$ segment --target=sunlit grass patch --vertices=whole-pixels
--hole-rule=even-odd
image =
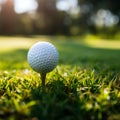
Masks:
[[[47,41],[50,39],[46,37],[45,36],[33,37],[32,36],[30,37],[24,37],[20,36],[12,37],[7,37],[1,36],[0,39],[0,52],[11,51],[9,50],[20,49],[27,49],[33,44],[38,41]]]
[[[100,39],[102,40],[98,39],[94,40],[93,39],[91,40],[87,39],[86,41],[85,39],[85,44],[91,47],[96,48],[110,49],[120,49],[120,41],[116,40],[112,40],[108,41],[109,40],[104,40]]]

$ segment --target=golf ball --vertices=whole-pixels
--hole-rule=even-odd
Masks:
[[[57,64],[59,59],[59,55],[57,50],[54,45],[48,42],[38,42],[36,43],[29,49],[27,58],[28,60],[29,65],[30,65],[33,70],[39,73],[47,73],[51,71],[55,68]]]

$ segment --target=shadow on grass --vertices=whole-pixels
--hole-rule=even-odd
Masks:
[[[59,64],[71,65],[76,66],[80,65],[82,67],[92,67],[97,69],[98,68],[102,69],[106,67],[108,67],[108,69],[119,70],[120,70],[120,50],[108,49],[104,49],[92,48],[87,46],[83,44],[79,44],[73,41],[65,41],[61,42],[57,41],[59,42],[55,42],[56,47],[57,46],[60,56]],[[11,51],[4,53],[0,53],[0,69],[8,69],[19,68],[23,68],[28,67],[27,62],[27,54],[28,50],[26,49],[16,49],[18,50]]]
[[[80,65],[82,67],[88,67],[104,69],[106,67],[108,67],[108,69],[119,70],[120,70],[120,50],[110,49],[93,48],[85,45],[83,44],[76,43],[73,41],[65,41],[67,42],[59,43],[58,48],[58,49],[60,53],[60,64],[65,64],[76,65],[76,66]]]
[[[0,53],[0,69],[9,69],[7,70],[12,69],[20,69],[28,67],[27,66],[27,61],[26,63],[27,59],[27,54],[28,50],[26,49],[17,49],[15,50],[6,52]]]
[[[38,102],[37,103],[34,107],[33,106],[31,110],[32,116],[30,117],[35,118],[37,118],[41,120],[49,120],[47,119],[54,120],[73,120],[73,119],[77,120],[81,120],[83,116],[82,108],[80,104],[79,97],[76,90],[71,88],[71,86],[66,86],[63,81],[58,80],[54,80],[46,85],[46,88],[42,88],[40,85],[38,88],[34,88],[31,92],[33,101],[34,100]]]

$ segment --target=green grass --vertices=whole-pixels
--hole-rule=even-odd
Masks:
[[[0,120],[54,120],[58,119],[59,120],[119,120],[120,117],[119,112],[120,114],[120,41],[96,40],[87,40],[90,38],[70,37],[63,37],[58,36],[54,37],[46,36],[33,36],[31,37],[0,37]],[[51,72],[47,76],[46,82],[46,86],[44,89],[41,85],[41,80],[39,74],[33,71],[29,66],[27,62],[27,54],[28,50],[31,45],[40,40],[49,41],[55,45],[59,51],[60,57],[59,63],[57,67]]]

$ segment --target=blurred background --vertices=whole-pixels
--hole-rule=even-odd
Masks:
[[[120,0],[0,0],[0,35],[32,35],[36,34],[41,35],[80,35],[91,34],[98,35],[100,36],[109,38],[119,36],[120,32]]]

